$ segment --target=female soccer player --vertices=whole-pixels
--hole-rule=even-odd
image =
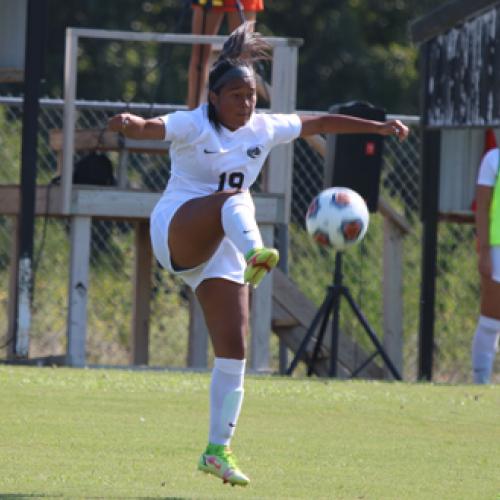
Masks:
[[[476,190],[476,229],[478,244],[478,268],[481,280],[481,294],[480,313],[472,345],[473,381],[482,384],[490,382],[499,341],[500,333],[500,169],[499,165],[500,157],[498,148],[488,151],[484,157],[480,166]]]
[[[343,115],[299,116],[295,114],[255,114],[256,84],[253,63],[268,56],[269,47],[247,22],[230,35],[209,74],[209,102],[191,111],[181,111],[148,120],[125,112],[110,119],[109,128],[136,139],[163,139],[171,141],[171,176],[163,196],[154,209],[150,219],[152,244],[156,258],[166,269],[180,277],[194,290],[200,302],[211,338],[215,355],[210,392],[210,419],[209,444],[199,460],[198,469],[215,475],[232,484],[246,485],[250,480],[237,466],[229,447],[242,405],[245,364],[245,338],[248,328],[249,304],[248,285],[257,286],[262,279],[278,262],[278,250],[263,247],[260,233],[255,220],[254,207],[249,189],[256,179],[272,146],[291,141],[300,136],[325,133],[377,133],[383,135],[396,135],[402,140],[408,135],[408,128],[396,119],[383,123]]]

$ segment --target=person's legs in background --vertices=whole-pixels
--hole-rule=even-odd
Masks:
[[[498,348],[500,333],[500,283],[486,277],[482,277],[481,282],[481,314],[478,321],[472,345],[472,356],[473,378],[474,383],[483,384],[490,383],[496,354]]]
[[[235,10],[236,11],[227,12],[227,18],[229,30],[231,32],[235,30],[242,23],[242,19],[239,11]],[[257,13],[253,11],[244,11],[244,21],[255,22]]]
[[[193,45],[191,55],[188,73],[188,90],[187,105],[189,109],[196,108],[203,100],[208,74],[208,63],[212,52],[211,45]],[[219,31],[225,14],[227,14],[227,18],[229,33],[235,30],[242,22],[242,18],[238,10],[227,12],[217,9],[208,9],[201,6],[193,6],[192,29],[192,34],[216,35]],[[244,11],[244,20],[249,21],[256,21],[256,12],[252,11]]]
[[[190,109],[196,108],[201,103],[201,97],[205,91],[205,87],[208,75],[208,62],[211,52],[211,45],[193,45],[188,72],[188,91],[187,104]],[[193,6],[192,29],[192,34],[214,35],[218,33],[224,16],[224,11],[209,9],[199,6]]]

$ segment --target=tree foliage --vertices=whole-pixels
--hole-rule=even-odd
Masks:
[[[268,0],[265,11],[258,16],[258,29],[267,35],[303,38],[304,42],[300,52],[297,105],[300,109],[326,109],[333,104],[354,100],[366,100],[395,113],[418,113],[418,93],[417,48],[411,43],[408,32],[409,23],[446,0]],[[86,40],[82,42],[79,59],[78,97],[89,99],[131,100],[150,102],[184,102],[186,94],[187,64],[189,56],[189,47],[134,43],[124,43]],[[90,0],[49,0],[49,22],[44,93],[55,98],[62,95],[65,30],[67,26],[120,30],[164,32],[190,32],[190,0],[121,0],[117,2]],[[21,93],[22,87],[9,86],[7,91]],[[228,33],[224,25],[222,33]]]

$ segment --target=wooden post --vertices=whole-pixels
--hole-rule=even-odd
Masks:
[[[76,110],[75,102],[76,98],[77,76],[78,38],[74,29],[68,28],[66,31],[64,77],[64,98],[63,121],[63,162],[61,176],[62,199],[61,204],[63,214],[70,214],[73,169],[74,141],[75,134]]]
[[[273,283],[271,274],[266,276],[252,294],[251,311],[250,364],[250,369],[258,371],[269,371],[270,349],[269,344],[270,340],[272,309],[272,291]],[[274,226],[265,224],[260,228],[264,245],[267,246],[272,246],[274,237]]]
[[[383,274],[383,328],[384,332],[383,341],[384,348],[388,356],[399,373],[403,376],[403,292],[402,273],[403,235],[400,229],[392,222],[390,218],[384,217]],[[390,372],[384,364],[385,378],[393,378]]]
[[[69,290],[68,322],[66,364],[77,367],[83,367],[86,363],[86,343],[87,309],[91,230],[91,217],[81,216],[76,216],[71,218],[71,233],[70,246],[71,250],[70,265]]]
[[[293,168],[293,144],[275,146],[270,154],[267,169],[264,176],[265,182],[264,188],[266,192],[284,194],[285,207],[285,222],[279,225],[277,246],[280,253],[280,268],[286,275],[288,271],[288,246],[289,240],[288,227],[291,211]],[[273,51],[272,81],[271,92],[271,112],[290,113],[295,111],[296,105],[298,50],[297,45],[287,47],[275,47]],[[280,373],[284,373],[288,363],[286,345],[280,337],[279,343]],[[267,364],[269,361],[269,353],[267,353]],[[272,238],[270,245],[274,246]]]
[[[271,100],[271,112],[276,113],[290,113],[295,111],[296,97],[297,47],[275,47],[273,53]],[[271,193],[281,193],[285,195],[285,222],[289,222],[291,206],[292,179],[293,167],[293,144],[275,146],[271,152],[269,158],[269,167],[266,173],[266,180],[265,191]]]
[[[149,358],[149,325],[150,315],[151,281],[152,253],[149,234],[149,223],[146,219],[135,224],[135,255],[134,270],[133,293],[132,341],[131,352],[131,363],[135,365],[147,365]]]
[[[125,149],[120,150],[119,157],[117,175],[117,187],[121,189],[126,189],[128,180],[127,170],[127,166],[129,157],[129,151]]]

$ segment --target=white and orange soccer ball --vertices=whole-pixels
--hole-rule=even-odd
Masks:
[[[342,187],[333,187],[320,192],[312,201],[306,213],[306,227],[308,232],[316,242],[323,246],[331,247],[337,250],[344,250],[360,242],[366,233],[369,223],[369,213],[366,203],[358,193],[348,188]]]

